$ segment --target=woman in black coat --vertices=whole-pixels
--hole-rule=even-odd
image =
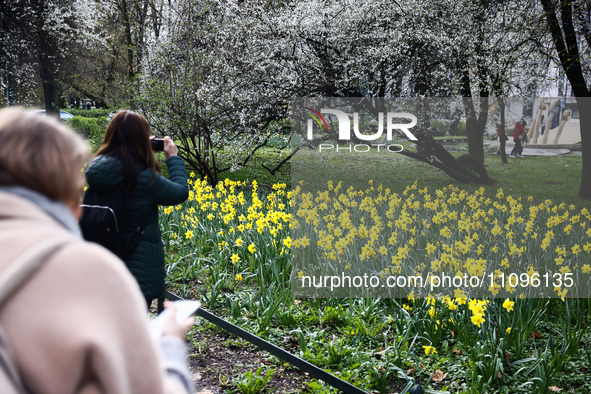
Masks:
[[[158,205],[178,205],[188,198],[188,190],[187,177],[184,162],[178,155],[178,150],[171,138],[164,137],[164,150],[169,177],[164,177],[151,147],[150,126],[145,118],[135,112],[123,110],[118,112],[110,121],[105,133],[103,143],[86,171],[86,177],[89,187],[97,189],[108,189],[120,185],[124,193],[124,207],[132,228],[136,228],[144,224],[144,231],[136,248],[123,260],[138,282],[149,308],[153,300],[163,295],[165,282],[164,251],[158,221]]]

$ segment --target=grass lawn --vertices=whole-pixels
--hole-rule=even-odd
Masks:
[[[394,153],[367,153],[331,155],[327,161],[321,160],[313,154],[300,151],[295,158],[297,178],[315,182],[320,185],[331,179],[349,179],[354,172],[360,186],[366,186],[366,180],[373,179],[375,183],[383,183],[396,192],[401,192],[408,185],[417,180],[424,186],[439,188],[452,183],[461,185],[465,190],[477,190],[481,185],[458,183],[440,170],[428,164]],[[540,200],[549,199],[588,206],[590,203],[577,197],[581,178],[581,156],[576,154],[553,156],[527,156],[523,158],[508,158],[509,164],[503,164],[499,155],[486,154],[485,159],[485,166],[490,177],[497,181],[492,185],[484,186],[489,194],[495,193],[498,188],[523,197],[531,196]],[[284,183],[291,186],[293,166],[289,162],[280,168],[276,174],[272,174],[260,165],[265,164],[270,168],[272,163],[277,163],[287,155],[286,150],[280,154],[275,148],[264,148],[259,151],[246,167],[232,172],[228,171],[221,174],[221,179],[256,181],[262,184]],[[466,152],[454,152],[455,157]]]

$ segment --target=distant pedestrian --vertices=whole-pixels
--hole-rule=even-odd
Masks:
[[[514,131],[514,141],[515,145],[510,154],[510,156],[517,157],[523,157],[522,153],[523,151],[522,141],[522,137],[525,133],[525,121],[521,120],[516,123]]]
[[[499,140],[499,145],[496,154],[500,154],[501,150],[501,146],[505,146],[505,143],[501,143],[502,139],[506,142],[508,139],[508,138],[502,127],[500,123],[496,123],[496,130],[497,136]]]

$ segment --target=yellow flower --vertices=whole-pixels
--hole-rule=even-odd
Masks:
[[[426,251],[428,255],[432,254],[436,249],[436,246],[428,242],[426,246]]]
[[[565,256],[566,256],[566,247],[557,247],[555,250],[556,253],[560,256],[560,255]]]
[[[189,231],[186,231],[185,235],[186,239],[192,239],[194,235],[194,234],[192,230],[187,230]]]
[[[236,246],[241,247],[243,245],[243,241],[242,238],[238,238],[237,240],[236,238]]]
[[[571,248],[572,254],[576,255],[580,253],[581,251],[581,249],[579,245],[577,244],[575,245]]]
[[[248,250],[249,252],[254,254],[256,252],[256,248],[254,244],[252,243],[248,246]]]
[[[567,266],[565,266],[563,267],[559,270],[562,274],[565,274],[571,272],[569,267]]]
[[[508,258],[503,258],[500,264],[505,268],[508,268],[509,266],[509,262]]]
[[[243,278],[241,274],[236,274],[235,279],[238,282],[243,280]]]
[[[506,329],[506,333],[509,334],[511,333],[511,327],[509,327]]]
[[[486,309],[486,301],[474,300],[474,299],[469,301],[468,306],[474,315],[484,315],[484,313]]]
[[[424,349],[425,355],[434,354],[438,353],[437,352],[435,348],[436,347],[430,346],[422,346]]]
[[[582,271],[587,274],[591,272],[591,266],[589,264],[585,264],[584,266],[583,264]]]
[[[446,238],[450,238],[452,234],[447,225],[440,230],[440,235],[441,235]]]
[[[432,305],[428,313],[428,314],[432,319],[436,315],[436,311],[434,307]]]
[[[236,254],[234,254],[236,253],[232,254],[231,258],[231,262],[234,264],[236,264],[240,261],[240,257]]]
[[[507,298],[502,305],[507,311],[513,311],[513,307],[515,303],[511,301]]]
[[[283,240],[283,244],[288,248],[292,247],[291,246],[291,239],[289,236]]]
[[[473,315],[471,318],[472,323],[476,325],[480,328],[482,323],[485,322],[485,319],[484,319],[482,314],[475,314],[477,315]]]

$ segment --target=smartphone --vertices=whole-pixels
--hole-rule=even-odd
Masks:
[[[175,301],[177,309],[176,318],[179,323],[183,321],[187,318],[194,314],[196,310],[200,307],[201,303],[198,301],[194,301],[184,300],[182,301]],[[165,310],[150,322],[149,328],[151,336],[155,339],[160,338],[163,324],[166,317],[169,311]]]
[[[152,151],[163,151],[164,149],[164,143],[162,138],[155,138],[151,140]]]

